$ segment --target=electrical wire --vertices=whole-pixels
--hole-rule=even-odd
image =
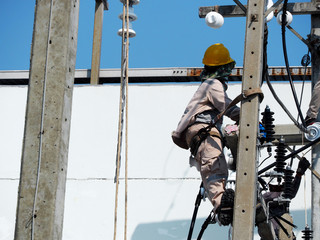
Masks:
[[[275,99],[285,112],[288,116],[293,122],[301,131],[306,132],[306,128],[303,126],[297,121],[296,120],[289,111],[280,99],[276,93],[271,83],[269,78],[269,74],[267,72],[266,74],[266,81],[269,88]]]
[[[305,81],[307,69],[308,64],[307,61],[304,65],[304,74],[303,78],[301,91],[299,105],[300,107],[302,104],[303,95],[304,91]],[[293,158],[292,156],[290,163],[290,167],[292,167],[293,163],[294,156]],[[303,60],[306,55],[309,56],[309,49],[307,54],[303,56],[301,63],[303,64]],[[295,147],[297,146],[293,146],[293,151],[295,151]],[[298,115],[297,118],[297,122],[299,118],[299,117]],[[303,137],[302,135],[302,139],[303,141]]]
[[[268,159],[273,155],[270,153],[268,154],[270,155],[263,160],[261,162],[258,167],[259,167]]]
[[[289,67],[289,63],[287,54],[286,41],[285,31],[286,27],[287,19],[286,21],[287,4],[288,0],[285,0],[283,4],[282,25],[281,23],[282,33],[282,41],[284,58],[289,81],[293,95],[298,112],[300,118],[302,123],[302,125],[305,129],[306,125],[306,124],[303,117],[300,106],[298,101],[297,96],[292,79],[291,73]]]
[[[276,93],[273,87],[269,78],[268,66],[267,61],[267,46],[268,42],[267,41],[268,36],[267,25],[265,28],[264,40],[263,57],[263,78],[266,82],[272,94],[275,99],[285,112],[292,121],[302,132],[306,132],[307,131],[304,125],[301,125],[292,115],[280,99]],[[287,70],[288,74],[291,77],[290,71]],[[300,109],[300,108],[301,107],[297,108]],[[263,81],[261,84],[262,85]]]

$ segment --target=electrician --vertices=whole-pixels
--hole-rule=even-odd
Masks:
[[[235,62],[230,56],[228,49],[220,43],[209,46],[204,55],[203,60],[204,68],[200,76],[202,82],[188,104],[176,130],[172,134],[173,143],[184,149],[190,149],[191,153],[191,166],[196,166],[200,173],[204,187],[213,206],[214,210],[219,222],[223,225],[228,225],[232,223],[233,215],[233,209],[234,193],[233,189],[225,189],[225,185],[228,177],[228,169],[223,150],[223,145],[221,134],[222,117],[214,124],[213,122],[219,113],[223,112],[232,100],[226,94],[228,78],[235,66]],[[238,124],[240,111],[239,107],[233,106],[224,114]],[[206,131],[207,127],[212,123],[215,126]]]

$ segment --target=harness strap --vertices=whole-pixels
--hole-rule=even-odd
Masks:
[[[221,118],[227,111],[238,103],[244,100],[250,99],[257,95],[260,97],[260,102],[263,100],[264,96],[262,91],[261,88],[256,88],[254,89],[244,90],[243,93],[239,94],[227,107],[224,111],[217,115],[217,120],[214,122],[216,122],[221,119]]]
[[[245,90],[240,94],[231,102],[230,103],[225,110],[216,116],[212,124],[211,124],[207,127],[200,130],[192,139],[190,145],[190,150],[192,155],[195,156],[202,141],[206,139],[209,135],[222,139],[220,133],[219,135],[215,132],[211,131],[211,129],[215,127],[216,124],[228,110],[234,106],[241,101],[250,99],[258,95],[260,98],[260,102],[263,100],[264,96],[262,91],[261,88],[257,88],[253,89]]]
[[[209,136],[216,137],[222,140],[220,133],[215,132],[217,131],[212,131],[211,128],[208,132],[206,128],[204,128],[200,130],[199,131],[191,140],[190,145],[190,150],[192,155],[195,156],[201,143]]]

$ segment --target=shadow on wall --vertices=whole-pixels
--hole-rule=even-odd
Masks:
[[[131,240],[142,240],[146,239],[159,240],[186,240],[188,235],[191,220],[176,220],[178,221],[159,222],[151,223],[147,223],[138,225],[133,234]],[[227,240],[228,238],[229,227],[221,226],[217,224],[210,224],[205,231],[201,239],[204,240],[210,240],[214,239]],[[303,209],[298,211],[291,211],[291,215],[293,216],[294,224],[298,227],[294,231],[297,237],[301,236],[301,232],[305,227],[305,213]],[[205,220],[204,218],[199,218],[196,222],[193,233],[192,239],[196,239],[201,229],[202,224]],[[309,227],[311,224],[311,211],[309,208],[308,213],[308,221]],[[257,234],[255,239],[260,239]],[[255,232],[257,230],[255,227]]]
[[[159,240],[186,240],[188,235],[190,224],[190,220],[176,220],[178,221],[159,222],[142,224],[138,225],[133,234],[131,240],[142,240],[146,239]],[[229,227],[220,227],[216,224],[214,225],[210,224],[203,235],[202,240],[213,240],[212,235],[216,239],[228,239],[228,235]],[[203,218],[198,218],[195,225],[192,239],[196,239],[200,231],[202,223],[206,220]]]

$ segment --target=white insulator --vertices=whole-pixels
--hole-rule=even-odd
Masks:
[[[140,0],[131,0],[133,6],[134,5],[138,5],[140,2]]]
[[[236,170],[234,169],[236,162],[235,164],[235,159],[231,156],[233,155],[229,156],[228,160],[227,158],[227,163],[228,169],[232,170]]]
[[[305,138],[310,141],[313,141],[320,137],[320,122],[316,122],[312,124],[307,127],[307,132],[305,134]]]
[[[129,21],[132,22],[136,20],[137,20],[137,16],[134,12],[132,7],[129,7]],[[123,18],[123,13],[120,13],[119,15],[119,19],[122,20]],[[125,15],[126,17],[126,14]]]
[[[286,11],[286,26],[290,25],[292,23],[293,19],[293,18],[292,14],[288,11]],[[283,12],[281,12],[283,11],[279,12],[277,16],[277,20],[278,24],[282,25],[282,18]]]
[[[231,189],[235,190],[236,178],[236,171],[230,171],[229,174],[228,179],[226,184],[226,188],[233,188]]]
[[[221,27],[224,23],[224,19],[222,15],[216,12],[212,11],[213,12],[209,12],[207,15],[206,14],[205,21],[208,26],[216,29]]]
[[[274,15],[273,11],[269,13],[266,17],[266,21],[269,22],[274,16]],[[267,1],[266,10],[272,7],[273,5],[273,1],[271,0],[269,0]]]
[[[140,0],[129,0],[129,5],[136,5],[140,3]],[[126,4],[127,2],[127,0],[120,0],[121,3]]]
[[[129,28],[129,38],[135,37],[136,35],[136,33],[133,29]],[[121,36],[122,36],[122,28],[118,30],[118,35]],[[125,37],[127,33],[127,31],[126,27],[124,30],[125,32]]]

